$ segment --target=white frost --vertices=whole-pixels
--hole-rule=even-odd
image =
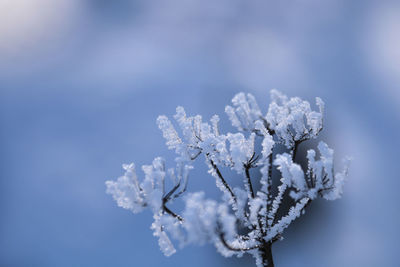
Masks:
[[[308,168],[305,173],[301,166],[293,160],[295,148],[303,141],[316,138],[323,126],[324,103],[320,98],[316,98],[317,111],[313,111],[309,103],[297,97],[290,98],[276,90],[271,90],[271,102],[264,116],[253,95],[241,93],[235,95],[232,101],[232,106],[226,106],[225,111],[232,124],[239,131],[222,133],[218,125],[221,118],[214,114],[209,121],[204,121],[201,115],[188,116],[183,107],[177,106],[173,123],[164,115],[157,117],[157,124],[165,138],[167,147],[176,153],[175,168],[166,168],[165,160],[159,157],[155,158],[152,163],[141,167],[145,177],[138,179],[134,163],[123,165],[124,174],[115,181],[106,181],[107,193],[112,195],[118,206],[136,213],[140,212],[146,208],[152,211],[154,220],[151,227],[162,252],[168,257],[176,252],[173,241],[181,248],[189,244],[201,245],[207,243],[214,244],[219,253],[227,257],[235,255],[239,257],[246,253],[252,254],[256,260],[257,266],[263,266],[261,252],[263,244],[281,239],[284,230],[297,218],[304,213],[307,205],[318,196],[331,200],[339,198],[343,192],[343,187],[348,171],[348,160],[342,172],[334,173],[334,151],[321,141],[318,146],[319,155],[312,149],[307,151]],[[208,171],[215,179],[217,187],[221,190],[222,196],[220,200],[207,199],[204,192],[196,192],[186,193],[189,172],[193,167],[193,161],[202,156],[208,167]],[[286,215],[282,216],[282,207],[288,195],[296,202],[289,209]],[[274,168],[280,172],[278,188],[271,190]],[[183,199],[184,209],[176,212],[175,199]],[[235,181],[235,188],[231,185],[238,174],[242,176],[242,181]],[[284,145],[289,151],[283,153],[277,144]],[[261,176],[254,175],[253,168],[259,168]],[[262,145],[258,149],[255,145]]]
[[[272,89],[271,94],[272,102],[269,106],[268,112],[266,116],[267,121],[271,130],[274,130],[281,143],[285,145],[289,148],[291,148],[299,141],[316,138],[323,127],[323,120],[324,104],[320,98],[315,99],[320,112],[312,111],[309,102],[303,100],[297,97],[288,99],[284,94]]]

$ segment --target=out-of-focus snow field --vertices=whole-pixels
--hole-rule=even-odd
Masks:
[[[334,202],[318,201],[309,206],[307,213],[288,229],[284,240],[273,247],[275,266],[396,266],[400,233],[399,195],[400,103],[400,4],[396,1],[328,1],[306,0],[287,1],[189,0],[184,1],[28,0],[0,0],[0,266],[253,266],[252,258],[224,259],[211,246],[187,247],[168,259],[163,256],[150,229],[151,213],[134,215],[118,207],[105,190],[104,182],[122,175],[121,164],[133,161],[138,165],[147,164],[157,155],[170,156],[154,120],[160,114],[173,115],[176,105],[183,105],[189,114],[201,114],[206,118],[219,113],[229,131],[228,121],[222,111],[236,92],[243,91],[253,93],[266,112],[269,101],[269,89],[276,88],[291,96],[299,96],[310,101],[317,95],[326,102],[326,126],[321,137],[334,149],[339,163],[342,156],[351,155],[354,159],[343,199]],[[203,189],[218,197],[214,182],[201,163],[191,176],[190,185],[196,190]]]

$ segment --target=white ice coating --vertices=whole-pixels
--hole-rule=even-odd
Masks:
[[[320,98],[316,98],[317,111],[313,111],[309,103],[297,97],[289,98],[277,90],[271,90],[271,102],[264,115],[252,94],[238,93],[232,100],[232,106],[226,106],[225,111],[237,132],[222,133],[219,124],[220,118],[216,115],[212,116],[209,122],[203,120],[202,115],[188,116],[183,107],[177,107],[173,123],[164,115],[157,117],[157,124],[165,138],[167,147],[176,152],[175,168],[166,169],[164,158],[156,157],[151,164],[142,166],[143,179],[138,178],[134,164],[123,164],[125,174],[116,180],[106,182],[107,193],[112,195],[118,206],[137,214],[148,207],[153,213],[154,222],[151,227],[164,254],[170,256],[176,252],[175,243],[182,247],[189,244],[197,244],[212,243],[223,256],[240,256],[244,253],[250,253],[255,257],[257,266],[262,266],[262,257],[260,253],[263,244],[278,241],[285,230],[297,217],[303,214],[306,207],[312,200],[319,196],[329,200],[337,199],[342,195],[344,182],[347,175],[348,160],[343,171],[334,174],[333,150],[325,143],[321,141],[318,146],[318,159],[315,150],[307,150],[308,170],[303,170],[301,166],[293,160],[294,150],[301,142],[316,138],[323,127],[324,102]],[[206,198],[205,192],[196,192],[186,193],[189,173],[195,160],[202,156],[222,195],[220,201]],[[295,203],[284,216],[281,207],[286,200],[288,190]],[[272,171],[275,167],[281,176],[274,178],[281,183],[272,191]],[[231,187],[232,179],[238,175],[243,176],[243,187]],[[183,210],[177,212],[172,202],[177,199],[182,199],[184,203]],[[283,144],[288,151],[279,153],[274,149]],[[261,176],[257,175],[253,168],[258,168]]]

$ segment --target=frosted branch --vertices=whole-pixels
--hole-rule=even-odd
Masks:
[[[309,103],[297,97],[289,98],[276,90],[271,90],[271,102],[264,116],[253,95],[241,93],[234,96],[231,106],[226,106],[225,111],[230,121],[238,131],[225,133],[218,126],[220,119],[216,114],[208,121],[204,121],[201,115],[188,116],[183,107],[177,107],[173,122],[164,115],[157,117],[157,124],[165,138],[167,147],[176,153],[174,168],[166,169],[165,159],[156,157],[151,164],[142,166],[144,177],[139,180],[134,163],[123,165],[124,174],[115,181],[106,181],[107,193],[111,194],[119,207],[138,213],[147,208],[152,210],[154,221],[151,227],[162,251],[168,257],[176,252],[174,242],[181,248],[189,244],[197,244],[212,243],[221,254],[227,257],[235,255],[239,257],[246,253],[252,254],[256,260],[257,266],[273,266],[272,260],[271,245],[282,237],[284,230],[297,218],[305,212],[305,208],[318,196],[331,201],[338,198],[343,194],[343,187],[348,171],[349,160],[345,161],[343,171],[335,173],[333,158],[334,151],[321,141],[318,146],[319,159],[311,148],[307,153],[308,167],[306,171],[294,161],[299,145],[304,141],[316,138],[323,127],[324,101],[316,97],[317,111],[313,111]],[[206,198],[204,192],[187,192],[189,173],[194,163],[200,156],[204,157],[209,173],[216,179],[216,185],[223,194],[219,201]],[[281,217],[283,204],[289,196],[296,202],[290,207],[286,215]],[[244,182],[239,188],[228,184],[236,177],[228,172],[240,174]],[[273,190],[273,166],[280,172],[279,185]],[[183,210],[177,210],[174,201],[179,199],[183,200]],[[259,169],[261,176],[258,180],[251,169]],[[287,150],[283,152],[278,145],[284,145]]]

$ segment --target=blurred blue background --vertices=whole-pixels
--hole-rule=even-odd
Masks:
[[[207,119],[216,113],[226,122],[223,110],[235,93],[242,91],[254,94],[265,112],[269,101],[269,89],[276,88],[291,96],[299,96],[310,101],[317,95],[326,102],[326,126],[322,136],[335,150],[337,160],[348,154],[354,158],[343,199],[334,202],[318,201],[310,206],[307,213],[287,230],[284,241],[276,243],[273,249],[276,266],[398,266],[400,226],[399,207],[400,166],[398,159],[400,144],[400,1],[334,1],[300,0],[290,1],[188,0],[184,1],[76,0],[0,0],[0,266],[254,266],[251,257],[224,259],[211,245],[188,247],[169,258],[163,256],[149,228],[152,221],[150,212],[136,215],[117,207],[111,196],[105,194],[105,180],[114,179],[122,174],[121,164],[134,161],[137,165],[148,164],[157,155],[171,156],[154,121],[159,114],[173,115],[176,105],[183,105],[190,114],[201,114]],[[201,161],[190,180],[192,190],[206,189],[212,195],[218,194],[211,177],[205,175]]]

